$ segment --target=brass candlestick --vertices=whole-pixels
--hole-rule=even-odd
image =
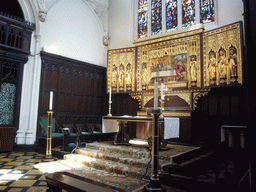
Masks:
[[[144,191],[155,191],[153,192],[159,191],[164,192],[167,190],[161,186],[159,178],[159,173],[158,169],[159,165],[159,118],[161,114],[161,111],[159,110],[155,110],[153,111],[155,112],[151,113],[152,117],[152,155],[151,170],[151,174],[150,183],[144,187]]]
[[[48,125],[47,132],[46,147],[46,155],[44,159],[44,161],[51,161],[52,159],[52,122],[53,114],[54,112],[50,110],[51,111],[47,111],[48,117]]]

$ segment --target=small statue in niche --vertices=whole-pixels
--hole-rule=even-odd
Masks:
[[[196,57],[197,56],[193,55],[189,58],[191,58],[189,72],[190,70],[191,85],[192,86],[196,86],[197,78],[197,64]]]
[[[214,85],[216,82],[216,57],[215,52],[211,50],[209,53],[209,58],[208,69],[208,73],[209,77],[210,85]]]
[[[111,84],[112,88],[112,91],[115,92],[116,92],[117,88],[117,81],[118,77],[117,68],[114,64],[112,70],[112,86]]]
[[[142,90],[146,90],[146,86],[148,82],[148,77],[147,64],[145,63],[143,63],[142,68],[142,76],[141,80]]]
[[[226,52],[222,47],[219,51],[218,66],[219,72],[220,84],[224,84],[225,83],[227,78],[228,64],[226,61]]]
[[[131,91],[132,85],[132,74],[131,65],[130,62],[127,66],[126,75],[126,89],[129,91]]]
[[[231,46],[229,49],[229,58],[228,60],[230,72],[230,77],[231,77],[230,81],[234,83],[235,82],[237,81],[237,55],[236,53],[237,51],[235,47]]]
[[[124,90],[124,86],[125,76],[124,66],[122,63],[119,68],[119,72],[118,76],[119,80],[119,90],[122,91]]]

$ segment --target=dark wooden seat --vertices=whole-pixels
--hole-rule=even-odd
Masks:
[[[210,167],[214,167],[214,171],[216,176],[215,179],[215,183],[219,173],[218,164],[218,159],[216,156],[214,151],[206,151],[203,149],[197,149],[199,150],[192,151],[178,157],[178,159],[174,159],[174,163],[163,166],[163,171],[167,172],[170,175],[183,176],[187,177],[191,177],[195,179],[200,175],[205,173]]]

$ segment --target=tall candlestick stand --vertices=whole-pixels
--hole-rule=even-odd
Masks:
[[[106,116],[112,116],[111,111],[111,105],[112,101],[109,101],[109,114]]]
[[[155,112],[151,113],[152,117],[152,152],[151,173],[150,183],[144,187],[144,191],[164,192],[167,190],[161,186],[159,178],[159,173],[158,169],[159,165],[159,119],[161,112],[160,110],[155,110],[153,111]]]
[[[160,107],[161,113],[160,118],[161,118],[165,117],[163,116],[164,108],[164,100],[166,99],[163,98],[161,99],[160,100],[160,104],[161,102]]]
[[[48,126],[47,133],[46,148],[46,155],[43,161],[52,161],[53,157],[52,159],[52,121],[53,113],[55,113],[51,110],[46,112],[48,113]]]

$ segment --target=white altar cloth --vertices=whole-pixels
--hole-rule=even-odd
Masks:
[[[167,117],[165,118],[164,119],[164,139],[168,139],[175,138],[179,137],[180,123],[179,118],[175,118]]]
[[[180,123],[180,122],[179,118],[169,117],[165,117],[164,120],[164,139],[176,138],[179,137]],[[109,119],[103,119],[102,117],[102,131],[103,133],[114,132],[118,132],[119,130],[118,121]]]
[[[102,119],[102,131],[103,133],[114,132],[118,132],[119,130],[118,121],[114,120],[110,120]]]

